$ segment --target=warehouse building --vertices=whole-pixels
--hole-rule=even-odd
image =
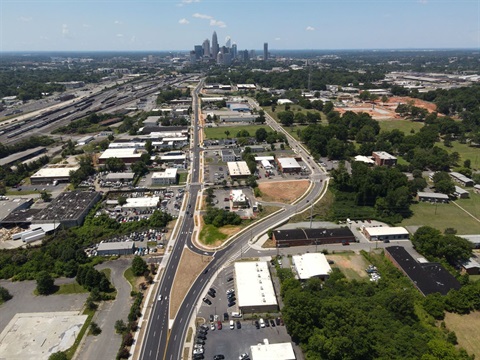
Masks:
[[[295,158],[277,158],[277,163],[280,171],[284,173],[300,173],[302,169],[300,165]]]
[[[402,240],[409,240],[409,232],[403,227],[366,227],[362,226],[361,231],[369,241],[379,241]]]
[[[152,186],[165,185],[172,185],[177,183],[177,175],[178,169],[176,168],[168,168],[163,172],[155,172],[152,174],[151,181]]]
[[[430,202],[444,203],[448,203],[450,199],[448,195],[440,193],[420,192],[418,192],[416,197],[417,201]]]
[[[395,166],[397,162],[397,158],[394,156],[386,152],[382,151],[377,151],[379,152],[374,152],[373,151],[372,156],[377,166]]]
[[[59,164],[55,165],[50,165],[43,168],[39,170],[30,177],[31,185],[53,183],[54,181],[67,183],[70,182],[70,174],[72,171],[76,171],[81,167],[78,165],[66,165]]]
[[[62,226],[67,227],[80,226],[90,210],[101,198],[101,194],[98,192],[74,191],[72,192],[66,192],[62,193],[56,198],[44,209],[34,216],[32,223],[36,224],[53,223],[60,223]]]
[[[311,245],[334,244],[356,242],[356,238],[350,229],[346,227],[341,228],[334,228],[328,229],[324,228],[318,229],[296,229],[274,230],[272,234],[272,238],[274,242],[275,247],[306,246]]]
[[[134,173],[130,172],[119,172],[115,173],[111,173],[107,174],[105,180],[108,181],[112,182],[119,181],[124,182],[133,181],[134,177]]]
[[[136,148],[107,148],[102,154],[99,158],[99,164],[105,164],[106,160],[110,158],[117,158],[121,160],[126,164],[131,164],[140,160],[142,154],[138,152]]]
[[[456,182],[462,185],[462,186],[469,187],[474,185],[474,181],[471,179],[460,173],[456,172],[450,172],[449,174],[452,179]]]
[[[413,285],[425,296],[430,294],[439,293],[442,295],[446,295],[452,289],[458,290],[461,286],[458,280],[446,270],[438,263],[418,263],[403,247],[397,246],[390,246],[385,248],[385,256],[412,281]]]
[[[475,186],[474,184],[474,189],[473,189],[475,193],[480,194],[480,184],[476,184]]]
[[[0,221],[4,220],[8,216],[12,213],[22,210],[27,209],[33,204],[33,198],[12,198],[4,196],[0,196]]]
[[[77,145],[81,146],[85,145],[94,140],[94,137],[90,135],[87,135],[77,140]]]
[[[325,280],[328,278],[332,270],[328,262],[328,261],[323,253],[304,253],[306,254],[292,256],[293,267],[296,274],[296,277],[300,280],[306,280],[315,277]]]
[[[264,344],[260,343],[256,345],[251,345],[250,350],[252,360],[273,360],[271,359],[280,360],[295,360],[296,358],[295,353],[293,349],[292,343],[284,343],[270,344],[268,339],[264,339]]]
[[[244,161],[239,161],[237,162],[228,162],[227,165],[229,173],[229,176],[233,179],[245,178],[251,175],[251,173],[246,162]]]
[[[35,147],[37,148],[30,149],[10,155],[6,157],[0,159],[0,166],[12,165],[12,164],[26,160],[38,155],[42,154],[46,152],[46,148],[44,147]]]
[[[235,262],[234,269],[236,282],[238,307],[242,313],[261,313],[278,311],[278,306],[272,281],[267,262],[256,262],[247,261],[243,262]]]
[[[462,199],[469,198],[470,195],[468,191],[460,187],[455,185],[455,189],[454,194],[457,198]]]
[[[135,250],[135,246],[134,242],[103,242],[98,245],[97,251],[97,255],[100,256],[126,255],[132,255]]]

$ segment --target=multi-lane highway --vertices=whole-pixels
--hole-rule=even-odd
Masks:
[[[311,179],[311,191],[294,206],[286,207],[285,210],[261,222],[250,227],[249,230],[237,236],[235,240],[225,247],[215,252],[204,252],[195,248],[192,242],[192,234],[194,226],[193,218],[187,215],[181,219],[182,223],[174,246],[169,258],[155,298],[159,295],[170,297],[170,292],[182,251],[186,247],[210,255],[212,259],[207,266],[192,285],[179,309],[173,323],[169,324],[168,301],[155,301],[149,321],[140,356],[141,359],[161,359],[174,360],[182,358],[184,342],[188,327],[196,305],[210,280],[221,267],[228,261],[238,257],[253,236],[262,234],[310,205],[318,198],[324,188],[326,178],[322,169],[311,160],[309,166],[312,172]],[[198,131],[200,109],[198,95],[202,85],[200,83],[194,92],[193,103],[194,114],[192,154],[190,192],[187,208],[194,210],[198,192],[202,187],[199,183],[200,175],[200,153]],[[307,152],[289,135],[289,143],[302,156],[307,158]],[[269,118],[269,123],[275,127],[279,125]]]

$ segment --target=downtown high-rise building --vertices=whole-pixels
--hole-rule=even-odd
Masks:
[[[216,32],[214,31],[212,36],[211,51],[211,56],[215,59],[216,59],[219,51],[219,45]]]
[[[263,60],[266,61],[268,60],[268,43],[264,43],[263,52]]]
[[[209,57],[211,56],[210,43],[209,39],[205,39],[202,45],[203,51],[203,56]]]

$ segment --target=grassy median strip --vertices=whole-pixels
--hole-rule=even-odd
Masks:
[[[68,359],[72,359],[76,351],[86,332],[89,328],[96,310],[91,310],[85,309],[83,313],[83,315],[88,315],[88,316],[74,343],[72,347],[68,349],[65,353],[66,353]]]

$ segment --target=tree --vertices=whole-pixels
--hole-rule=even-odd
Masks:
[[[48,360],[68,360],[68,358],[65,352],[60,351],[55,353],[54,353],[49,356]]]
[[[230,132],[231,131],[228,130],[224,131],[225,134],[228,140],[230,133]]]
[[[132,271],[135,276],[140,276],[144,274],[148,269],[148,266],[146,262],[139,256],[135,256],[132,262]]]
[[[127,202],[127,198],[123,196],[119,196],[117,199],[118,203],[118,205],[122,206],[126,204]]]
[[[246,185],[252,188],[256,188],[258,185],[256,179],[257,178],[253,175],[251,175],[247,178],[246,183]]]
[[[266,140],[267,136],[267,130],[265,128],[261,127],[262,128],[258,128],[255,133],[255,137],[258,142],[262,142]]]
[[[120,172],[125,170],[126,168],[125,164],[123,160],[115,157],[110,158],[106,159],[105,164],[106,169],[109,171],[116,172]]]
[[[41,194],[41,199],[45,202],[50,202],[52,198],[52,197],[51,193],[45,192],[47,191],[43,191],[39,194]]]
[[[387,103],[388,101],[388,97],[385,95],[383,95],[381,99],[382,103]]]
[[[145,149],[149,155],[152,155],[153,151],[153,147],[152,142],[151,140],[147,140],[145,144]]]
[[[5,302],[11,299],[12,299],[13,296],[11,295],[7,289],[1,286],[0,287],[0,304]]]
[[[470,169],[471,165],[471,161],[470,159],[466,159],[464,162],[463,167],[466,168]]]
[[[114,327],[117,334],[125,334],[128,330],[127,326],[123,320],[120,319],[116,321]]]
[[[283,111],[278,113],[278,118],[282,124],[282,125],[287,126],[291,126],[294,122],[294,113],[291,111]]]
[[[439,181],[435,185],[435,190],[440,193],[447,194],[453,194],[455,191],[455,186],[451,180],[445,180],[447,179]]]
[[[90,334],[95,335],[93,336],[99,335],[102,331],[96,322],[91,322],[90,327]]]
[[[37,287],[36,288],[37,292],[41,295],[47,295],[53,292],[54,288],[54,280],[50,274],[46,271],[43,271],[39,272],[36,279],[37,283]]]

